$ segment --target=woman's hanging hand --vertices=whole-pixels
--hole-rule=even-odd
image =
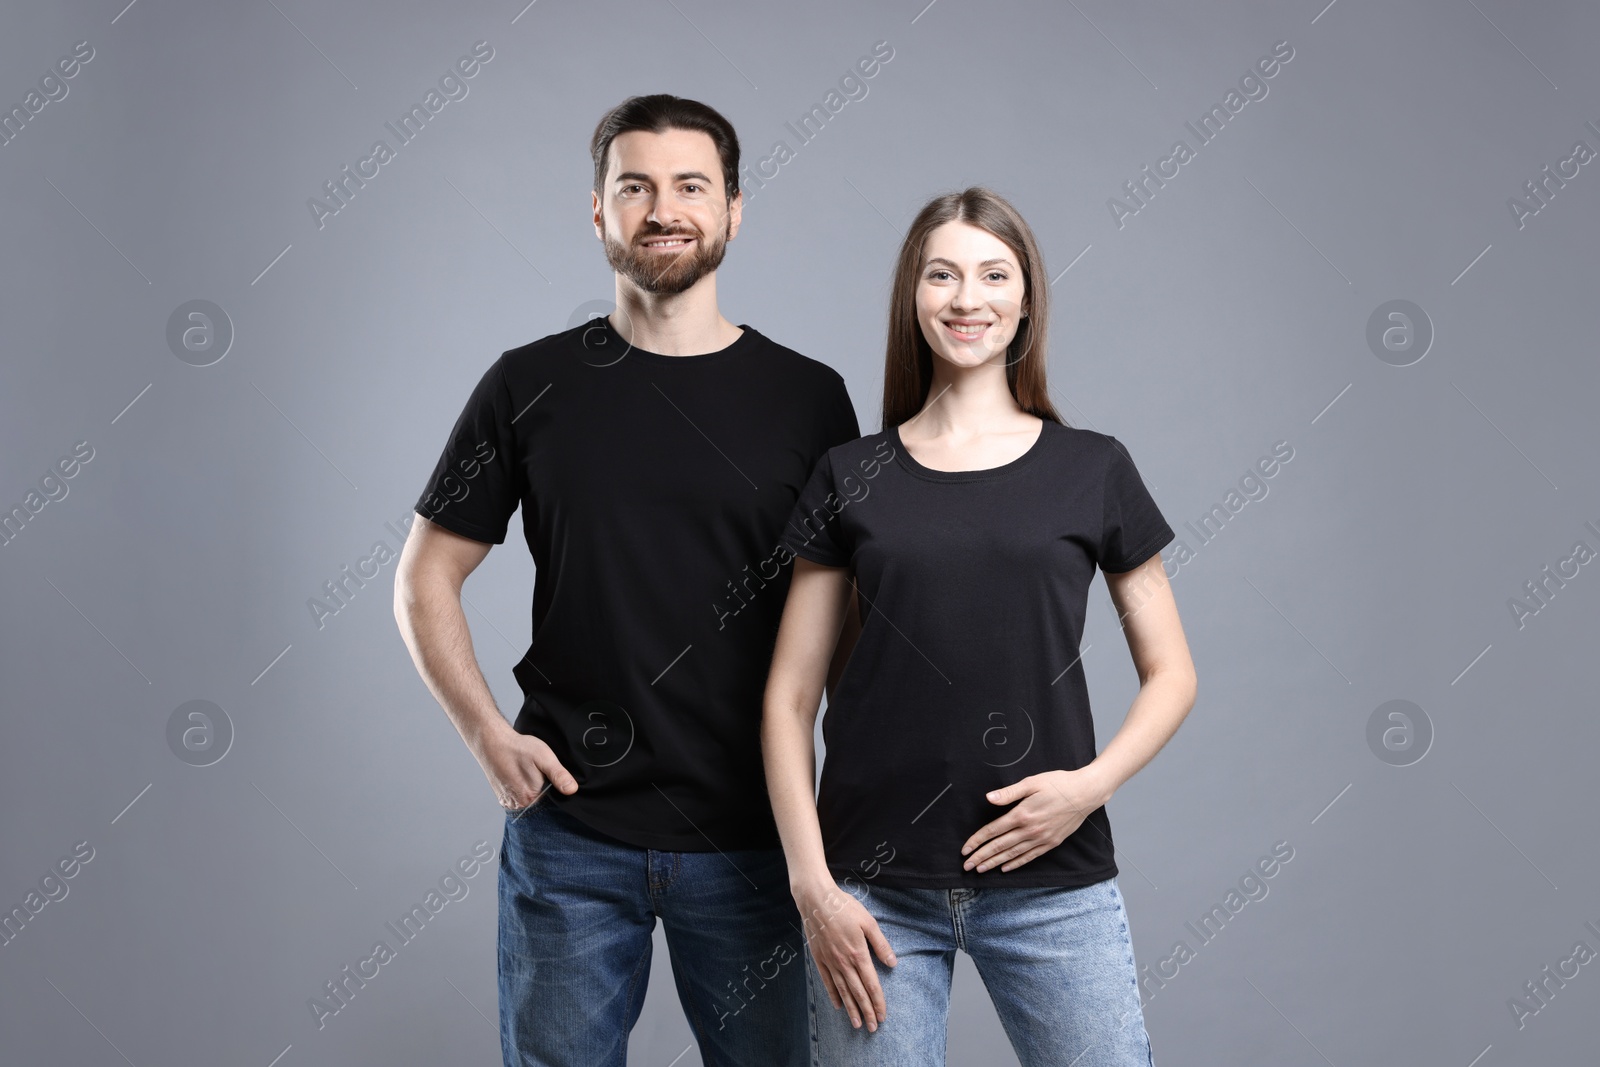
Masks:
[[[891,969],[898,961],[873,915],[851,894],[843,890],[830,878],[796,888],[793,894],[804,922],[806,939],[834,1009],[846,1009],[855,1028],[860,1028],[864,1019],[870,1032],[887,1018],[887,1007],[874,963],[874,955]]]

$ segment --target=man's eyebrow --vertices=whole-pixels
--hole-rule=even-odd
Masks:
[[[926,261],[926,265],[940,264],[959,269],[957,264],[949,260],[942,257],[934,257]],[[1006,258],[993,258],[980,262],[979,268],[1000,264],[1011,265],[1010,260]]]
[[[712,184],[711,179],[702,172],[694,171],[685,171],[673,175],[673,181],[698,180],[708,185]],[[640,181],[648,183],[654,180],[650,176],[641,172],[623,172],[616,177],[615,182],[634,181]]]

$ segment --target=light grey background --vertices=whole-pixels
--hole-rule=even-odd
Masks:
[[[1571,1064],[1593,1049],[1600,966],[1588,964],[1519,1029],[1507,1001],[1596,933],[1594,645],[1600,565],[1584,566],[1520,627],[1508,603],[1582,542],[1600,549],[1593,398],[1598,164],[1585,166],[1520,228],[1507,202],[1581,140],[1600,150],[1595,7],[1576,3],[1006,3],[742,4],[713,0],[611,4],[213,4],[9,5],[0,21],[0,103],[8,110],[80,39],[95,55],[0,153],[3,324],[0,504],[18,505],[58,459],[86,440],[94,456],[1,552],[0,909],[11,910],[81,840],[95,855],[0,953],[0,1047],[17,1064],[497,1063],[494,872],[485,871],[321,1030],[306,1003],[480,839],[498,848],[502,820],[486,781],[414,671],[391,616],[392,562],[319,629],[306,602],[404,521],[473,382],[498,352],[555,331],[613,285],[589,221],[587,138],[601,112],[632,92],[670,91],[711,102],[735,122],[752,166],[784,139],[795,154],[750,200],[719,280],[723,312],[842,370],[867,431],[878,429],[884,301],[899,235],[927,196],[981,182],[1011,198],[1039,234],[1053,281],[1052,390],[1070,420],[1121,438],[1194,558],[1169,567],[1201,680],[1198,704],[1172,743],[1110,802],[1138,962],[1155,969],[1181,939],[1195,954],[1145,995],[1158,1065]],[[520,703],[510,668],[527,641],[532,568],[514,527],[466,587],[477,650],[503,709]],[[480,39],[494,59],[322,229],[306,205]],[[1107,205],[1282,40],[1294,59],[1121,228]],[[1137,683],[1102,584],[1095,585],[1086,656],[1102,745],[1119,725]],[[698,1064],[658,934],[655,969],[630,1064]],[[952,1064],[1015,1062],[975,970],[961,958],[951,1016]],[[168,748],[167,720],[190,699],[220,704],[236,734],[221,762],[193,768]],[[236,332],[225,358],[196,368],[168,348],[168,317],[195,298],[218,303]],[[1421,361],[1393,367],[1368,346],[1368,318],[1396,298],[1421,306],[1436,335]],[[1368,744],[1368,721],[1391,699],[1419,705],[1434,734],[1421,762],[1394,767]],[[809,145],[786,130],[880,40],[895,54]],[[1295,855],[1207,944],[1189,930],[1279,840]],[[1294,457],[1206,544],[1190,529],[1282,440]]]

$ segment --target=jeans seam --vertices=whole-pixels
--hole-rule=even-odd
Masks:
[[[679,854],[671,851],[648,849],[646,858],[647,870],[647,883],[654,903],[660,905],[656,894],[667,890],[673,885],[680,873]],[[664,869],[664,873],[658,878],[654,872],[658,865]]]
[[[1147,1028],[1143,1023],[1143,1000],[1138,984],[1137,967],[1125,903],[1113,876],[1111,884],[1117,896],[1119,917],[1135,1004],[1139,1005],[1140,1028],[1144,1043],[1146,1055],[1146,1067],[1153,1067],[1153,1050]]]
[[[949,899],[952,927],[956,948],[962,951],[966,951],[965,940],[965,932],[962,911],[964,899],[956,897],[954,891],[946,891]]]
[[[820,1050],[820,1038],[817,1021],[819,1009],[817,1004],[816,985],[820,980],[814,981],[810,969],[812,963],[809,944],[805,944],[801,950],[807,957],[806,961],[807,969],[806,973],[808,1001],[808,1026],[810,1037],[811,1067],[821,1067]]]
[[[704,1054],[710,1050],[708,1044],[705,1040],[705,1035],[709,1032],[705,1027],[691,996],[690,1002],[683,1006],[690,1019],[694,1031],[699,1041],[703,1059],[705,1059]]]
[[[635,991],[639,984],[641,973],[648,975],[646,964],[649,953],[640,953],[640,960],[636,963],[633,973],[630,977],[627,992],[627,1000],[624,1009],[627,1013],[627,1017],[632,1017]],[[627,1035],[624,1035],[625,1043]]]
[[[1122,926],[1127,955],[1127,962],[1133,989],[1133,998],[1139,1008],[1141,1033],[1144,1040],[1146,1056],[1146,1067],[1153,1067],[1153,1048],[1143,1016],[1143,999],[1138,983],[1137,966],[1130,932],[1126,917],[1125,907],[1122,907]]]

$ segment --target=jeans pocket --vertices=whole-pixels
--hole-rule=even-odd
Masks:
[[[536,809],[548,806],[538,799],[532,803],[520,808],[504,808],[507,819],[513,821],[521,819]]]

